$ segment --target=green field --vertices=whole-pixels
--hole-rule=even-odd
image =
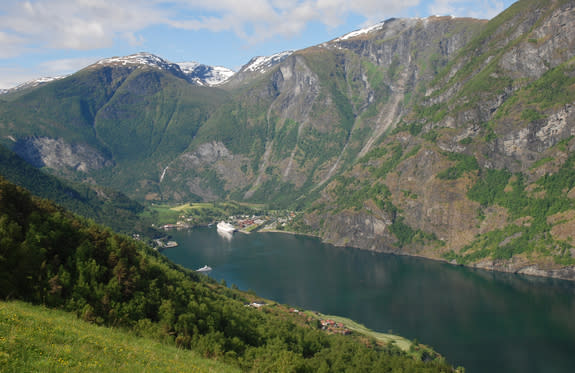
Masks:
[[[158,204],[151,205],[143,215],[158,225],[173,224],[177,222],[180,217],[184,216],[191,219],[192,224],[206,224],[235,215],[241,215],[245,214],[250,215],[265,210],[266,205],[262,204],[242,203],[231,201],[223,202],[201,202],[187,203],[178,205]]]
[[[350,319],[339,316],[325,315],[313,312],[308,312],[307,314],[320,319],[330,319],[336,322],[344,324],[349,329],[360,334],[373,338],[378,341],[384,343],[392,343],[404,351],[408,352],[412,346],[413,343],[407,339],[397,335],[376,332]]]
[[[78,319],[74,314],[54,310],[21,302],[0,302],[0,372],[238,372],[238,369],[213,360],[206,359],[191,351],[176,348],[173,343],[167,344],[136,336],[123,330],[97,326]]]

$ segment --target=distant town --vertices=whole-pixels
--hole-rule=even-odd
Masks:
[[[175,208],[179,213],[175,222],[162,224],[155,227],[166,232],[173,230],[184,230],[199,227],[215,227],[219,222],[224,221],[232,225],[238,232],[247,234],[258,231],[274,232],[279,231],[285,231],[290,222],[298,215],[295,211],[279,210],[267,211],[264,213],[249,213],[230,215],[226,215],[219,211],[214,210],[213,208],[208,210],[208,216],[206,216],[206,212],[200,209],[204,204],[190,204],[188,209],[180,207]],[[178,246],[177,242],[170,239],[169,234],[153,240],[153,245],[157,250],[161,250]]]
[[[266,231],[284,230],[286,225],[297,215],[293,212],[289,212],[284,216],[280,217],[276,216],[269,216],[247,215],[230,216],[223,220],[235,226],[239,232],[248,233],[259,230]],[[165,224],[160,227],[166,231],[174,229],[189,229],[200,226],[205,226],[205,224],[194,224],[194,218],[182,216],[182,220],[178,220],[175,224]],[[217,224],[218,220],[208,224],[210,226]]]

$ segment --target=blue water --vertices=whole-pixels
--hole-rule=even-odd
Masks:
[[[209,276],[245,290],[253,290],[260,296],[293,306],[351,318],[376,331],[395,333],[431,346],[455,366],[464,366],[468,372],[575,372],[575,283],[565,281],[475,270],[423,259],[388,255],[347,248],[339,248],[324,244],[314,238],[277,233],[234,234],[233,238],[221,237],[214,228],[170,233],[181,246],[163,251],[173,261],[193,270],[209,264],[213,269]]]

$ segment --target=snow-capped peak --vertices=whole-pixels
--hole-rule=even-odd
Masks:
[[[235,74],[234,71],[222,66],[210,66],[194,62],[180,62],[182,63],[177,63],[181,70],[187,77],[198,85],[211,86],[222,84]]]
[[[385,22],[386,21],[381,22],[371,26],[354,31],[344,35],[334,40],[337,41],[342,41],[362,35],[373,32],[379,30],[384,26]]]
[[[148,53],[144,52],[139,53],[130,55],[122,57],[117,57],[105,58],[95,63],[98,65],[120,65],[124,66],[131,65],[143,65],[157,68],[165,70],[180,69],[177,65],[167,61],[153,54]]]
[[[190,62],[172,63],[153,54],[143,52],[123,57],[117,57],[107,58],[99,61],[94,65],[137,66],[147,66],[171,72],[177,76],[185,79],[195,84],[203,86],[211,86],[221,84],[234,74],[234,72],[224,67],[214,67],[194,62]]]
[[[270,68],[274,66],[282,61],[289,56],[295,52],[290,50],[278,53],[271,56],[260,56],[252,58],[247,64],[242,67],[241,71],[259,72],[264,73]]]

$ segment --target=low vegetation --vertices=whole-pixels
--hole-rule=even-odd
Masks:
[[[526,175],[519,173],[513,175],[505,170],[484,170],[477,181],[468,192],[469,198],[480,203],[480,219],[484,218],[484,210],[495,205],[505,208],[509,215],[509,224],[484,234],[462,249],[458,255],[453,252],[445,253],[445,258],[463,264],[475,262],[486,257],[497,259],[509,259],[513,256],[522,254],[532,257],[549,257],[557,264],[566,265],[575,265],[575,260],[570,253],[573,248],[573,243],[568,236],[566,240],[554,234],[553,226],[572,221],[568,215],[561,219],[555,217],[575,208],[573,199],[568,197],[569,192],[575,187],[575,156],[570,156],[557,172],[543,176],[530,186],[529,192],[526,183]]]
[[[202,357],[194,351],[183,350],[171,344],[148,338],[140,337],[131,332],[122,329],[103,327],[78,319],[74,314],[17,301],[5,302],[0,302],[0,367],[3,372],[155,372],[240,372],[240,369],[215,360]]]

